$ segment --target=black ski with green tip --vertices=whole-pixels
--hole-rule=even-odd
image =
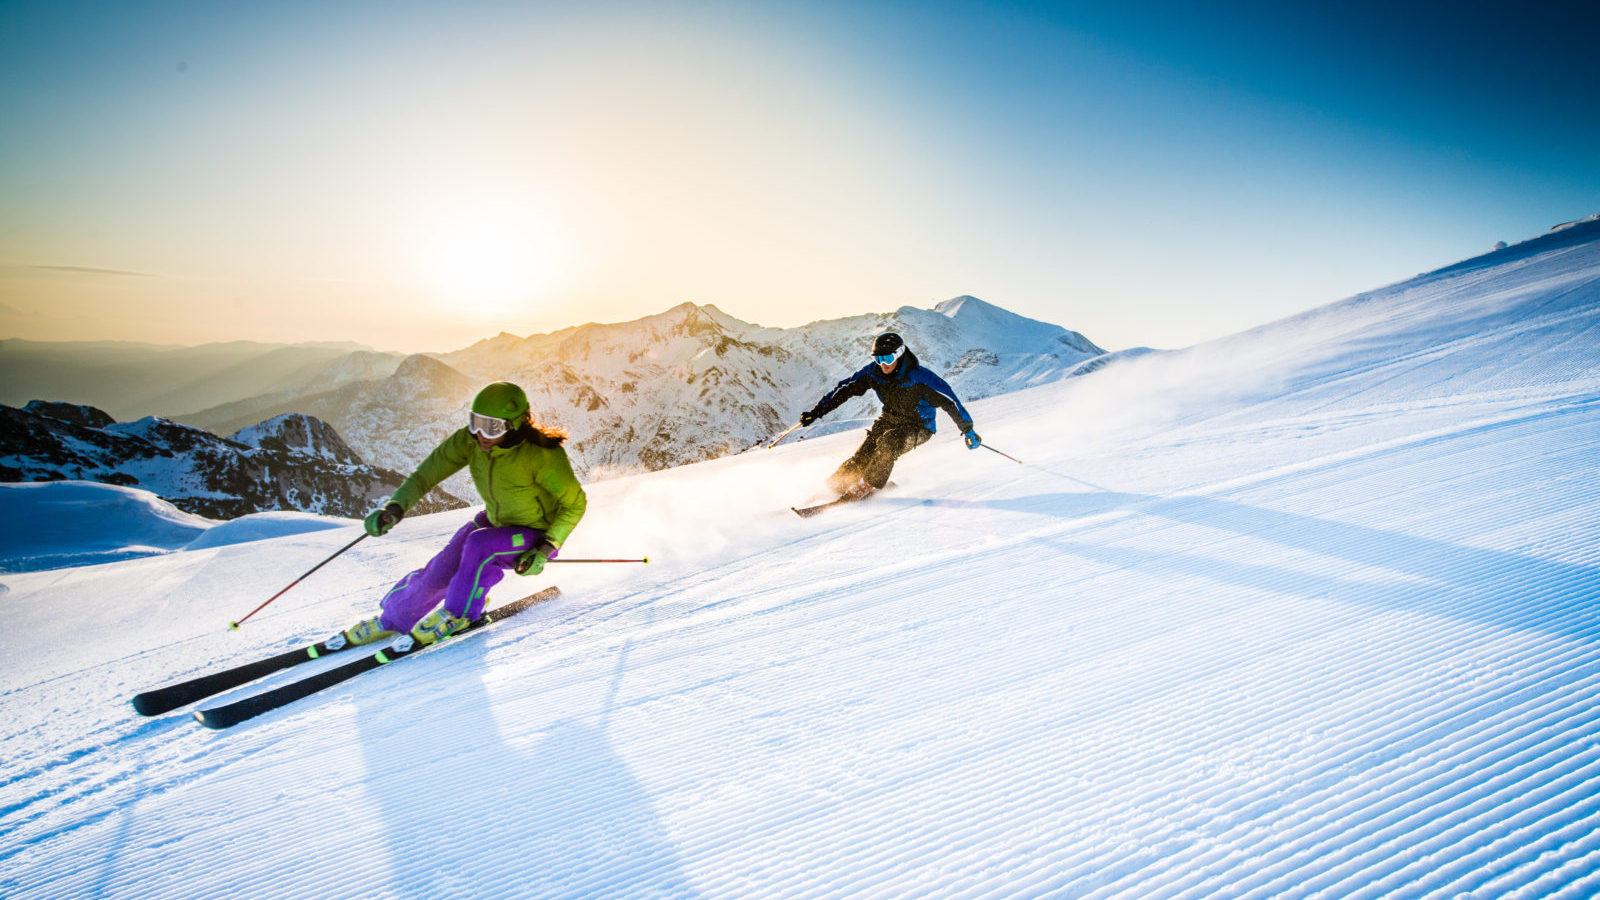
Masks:
[[[212,708],[196,710],[193,714],[197,721],[213,730],[227,728],[303,698],[399,659],[414,655],[433,646],[419,643],[408,634],[395,639],[393,644],[343,664],[240,700]],[[516,614],[540,602],[559,596],[559,588],[551,586],[532,595],[489,611],[469,624],[460,634],[465,634]]]
[[[341,633],[323,641],[190,680],[141,693],[132,698],[132,705],[138,713],[147,716],[161,715],[183,706],[243,685],[284,669],[354,647]]]

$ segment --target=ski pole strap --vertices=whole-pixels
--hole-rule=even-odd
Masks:
[[[237,621],[230,622],[230,630],[237,630],[242,623],[247,620],[309,576],[368,536],[365,532],[312,568]]]
[[[1019,464],[1023,464],[1022,461],[1015,458],[984,443],[979,445],[1010,460]]]

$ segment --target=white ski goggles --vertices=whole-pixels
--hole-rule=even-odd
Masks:
[[[481,415],[475,412],[470,412],[469,427],[470,432],[483,438],[492,440],[503,436],[511,430],[512,424],[509,420],[495,417]]]
[[[888,365],[892,364],[902,356],[905,350],[905,346],[901,344],[893,353],[883,354],[874,354],[875,361],[881,365]]]

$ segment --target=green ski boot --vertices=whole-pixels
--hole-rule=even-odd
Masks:
[[[420,644],[431,645],[465,629],[470,625],[470,620],[452,615],[441,607],[430,613],[411,630],[411,634]]]
[[[343,632],[344,636],[352,646],[362,646],[395,636],[396,632],[384,629],[376,616],[365,620],[351,627]]]

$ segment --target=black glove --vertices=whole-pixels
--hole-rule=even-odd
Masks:
[[[819,416],[811,411],[806,411],[801,414],[799,418],[800,425],[805,426],[809,426],[818,420]]]
[[[525,551],[518,557],[515,566],[515,571],[520,575],[535,575],[540,574],[549,558],[558,554],[558,548],[549,541],[542,541],[536,548]]]
[[[376,537],[384,535],[390,530],[403,518],[404,510],[399,504],[390,501],[382,508],[369,513],[364,520],[364,526],[368,535]]]

